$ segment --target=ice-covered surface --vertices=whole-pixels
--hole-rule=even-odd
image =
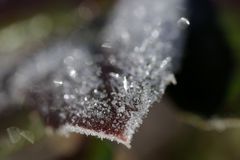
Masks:
[[[93,135],[117,141],[124,144],[129,147],[133,134],[140,125],[150,106],[156,101],[160,99],[169,83],[176,83],[173,73],[173,61],[179,57],[181,44],[179,40],[181,29],[178,25],[179,20],[183,15],[183,0],[120,0],[113,11],[112,15],[108,24],[102,33],[99,48],[93,51],[89,46],[84,44],[76,46],[66,42],[52,46],[45,50],[40,52],[30,59],[19,68],[11,81],[12,85],[11,93],[13,97],[18,97],[20,100],[24,98],[26,102],[32,106],[36,107],[44,118],[47,124],[56,128],[62,133],[67,134],[71,132],[76,132]]]

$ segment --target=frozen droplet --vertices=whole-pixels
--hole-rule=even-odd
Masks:
[[[97,89],[94,89],[93,93],[94,91],[94,94],[98,94],[99,93]]]
[[[162,61],[162,62],[160,66],[161,69],[165,69],[167,65],[168,65],[171,60],[171,59],[172,58],[168,57],[166,58]]]
[[[128,32],[124,32],[121,34],[121,38],[126,41],[128,41],[130,38],[130,36]]]
[[[65,94],[64,97],[65,100],[69,100],[70,98],[71,97],[67,94]]]
[[[63,82],[59,80],[54,80],[53,83],[57,86],[62,86],[63,84]]]
[[[152,37],[154,38],[158,38],[160,34],[158,30],[154,30],[151,34]]]
[[[76,70],[73,69],[69,71],[69,75],[73,78],[76,78],[77,74]]]
[[[109,56],[108,59],[109,61],[112,65],[116,63],[116,58],[113,56]]]
[[[117,73],[113,73],[112,71],[109,75],[114,78],[118,79],[119,78],[119,74]]]
[[[146,76],[149,76],[150,72],[149,74],[149,71],[146,71]]]
[[[117,102],[116,100],[112,100],[111,103],[113,106],[116,106]]]
[[[102,44],[101,47],[104,48],[111,49],[112,47],[110,43],[106,42]]]
[[[100,124],[104,124],[104,121],[102,120],[101,119]]]
[[[73,63],[74,59],[74,57],[73,56],[69,56],[64,59],[64,63],[67,65],[71,65]]]
[[[188,28],[186,27],[190,26],[190,22],[187,18],[183,17],[182,17],[177,21],[179,22],[177,22],[179,27],[183,29]]]
[[[118,112],[125,112],[125,107],[123,106],[119,108],[118,107]]]
[[[64,113],[60,113],[59,116],[63,119],[67,118],[66,117],[66,114]]]
[[[129,90],[128,89],[128,82],[126,76],[124,76],[123,81],[123,86],[125,91]]]

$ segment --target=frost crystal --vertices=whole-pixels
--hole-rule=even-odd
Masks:
[[[178,21],[181,16],[179,9],[184,2],[180,0],[121,0],[116,6],[109,23],[102,33],[102,44],[99,45],[98,53],[92,53],[88,47],[83,44],[82,46],[76,46],[65,43],[53,47],[39,54],[28,63],[20,68],[12,82],[15,89],[13,95],[18,94],[19,91],[25,91],[27,95],[27,101],[37,108],[44,118],[47,124],[57,128],[62,133],[77,132],[89,135],[95,135],[122,143],[129,147],[132,136],[142,122],[142,120],[149,110],[149,107],[162,96],[168,84],[175,81],[172,71],[172,58],[177,57],[179,50],[179,43],[176,43],[179,38],[181,28],[178,27]]]
[[[22,130],[16,127],[9,127],[8,129],[7,127],[7,132],[9,136],[10,142],[14,144],[17,143],[23,138],[29,142],[33,144],[34,142],[34,138],[33,134],[29,131]]]
[[[181,17],[178,21],[179,26],[183,28],[183,29],[189,26],[190,25],[190,21],[186,18],[185,17]]]

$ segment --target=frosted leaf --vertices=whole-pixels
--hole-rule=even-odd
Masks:
[[[44,118],[46,124],[56,128],[61,133],[67,134],[71,132],[76,132],[117,141],[124,144],[129,147],[133,135],[135,131],[140,125],[143,119],[149,111],[149,107],[155,102],[160,99],[169,83],[175,83],[172,62],[176,61],[175,57],[179,57],[179,44],[174,46],[180,36],[180,30],[177,23],[182,14],[178,10],[183,4],[183,0],[121,0],[117,4],[107,25],[101,35],[100,44],[97,51],[93,51],[86,44],[76,45],[66,42],[59,43],[37,54],[27,63],[19,67],[11,82],[13,87],[12,92],[13,97],[17,97],[19,92],[25,92],[25,101],[36,108]]]

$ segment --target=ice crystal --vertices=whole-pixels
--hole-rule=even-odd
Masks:
[[[14,144],[19,142],[22,138],[33,144],[34,142],[34,138],[33,134],[29,131],[20,129],[16,127],[9,127],[8,129],[7,127],[7,131],[9,138],[10,142]]]
[[[176,43],[179,38],[181,29],[178,26],[178,21],[182,13],[178,10],[183,4],[183,0],[171,0],[167,1],[161,0],[121,0],[116,5],[108,24],[103,31],[101,37],[102,44],[99,45],[98,53],[94,53],[87,45],[72,45],[68,43],[62,43],[45,50],[38,54],[27,63],[19,68],[12,81],[13,91],[13,96],[23,91],[26,93],[26,101],[37,108],[44,118],[47,124],[57,128],[60,133],[68,134],[70,132],[76,132],[98,136],[119,142],[129,146],[133,134],[140,125],[150,106],[162,96],[168,83],[176,83],[172,71],[172,62],[174,57],[179,54],[179,43]]]
[[[184,29],[190,25],[190,21],[186,18],[185,17],[181,17],[178,21],[179,26],[183,28]]]

